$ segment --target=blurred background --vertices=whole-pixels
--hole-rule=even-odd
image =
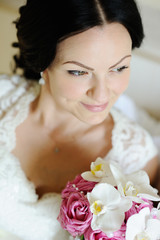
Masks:
[[[156,119],[160,120],[160,25],[160,0],[137,0],[138,5],[141,13],[144,26],[145,34],[145,38],[142,47],[139,49],[134,51],[133,54],[131,76],[129,87],[126,92],[129,96],[133,98],[137,105],[144,108],[151,115]],[[15,27],[12,23],[18,16],[18,8],[25,3],[25,0],[0,0],[0,73],[6,73],[11,74],[13,66],[12,56],[16,53],[16,49],[11,47],[12,42],[16,41],[16,34]]]

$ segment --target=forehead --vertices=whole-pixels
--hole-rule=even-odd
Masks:
[[[56,57],[60,60],[74,60],[79,60],[83,61],[86,57],[89,58],[102,57],[108,55],[108,56],[117,57],[123,57],[124,54],[129,54],[131,51],[132,44],[130,36],[126,28],[122,25],[118,23],[109,23],[111,24],[106,24],[102,26],[97,26],[78,34],[72,36],[64,40],[58,44]]]

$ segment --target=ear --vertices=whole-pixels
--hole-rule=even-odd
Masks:
[[[44,79],[46,84],[48,84],[49,80],[48,68],[46,68],[43,72],[42,77],[43,75],[43,79]]]

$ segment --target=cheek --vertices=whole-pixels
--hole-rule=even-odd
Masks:
[[[54,92],[55,93],[60,97],[66,98],[68,99],[72,99],[72,100],[80,98],[85,92],[85,87],[81,84],[74,80],[74,81],[69,80],[68,82],[66,78],[65,82],[63,79],[62,81],[60,80],[54,84],[53,84],[52,88]]]
[[[117,78],[118,79],[114,79],[111,84],[111,87],[114,92],[116,95],[120,95],[122,93],[127,89],[129,82],[129,74],[126,74],[122,76]]]

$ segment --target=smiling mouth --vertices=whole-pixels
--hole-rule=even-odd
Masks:
[[[108,102],[104,104],[100,105],[92,105],[86,104],[81,102],[82,105],[88,110],[92,112],[101,112],[105,110],[108,105]]]

